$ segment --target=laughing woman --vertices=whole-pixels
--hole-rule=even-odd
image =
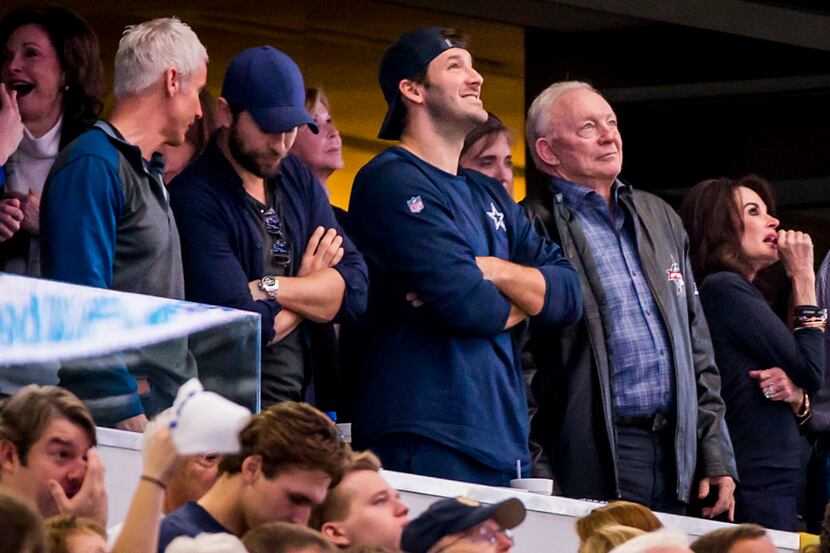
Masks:
[[[8,13],[0,22],[0,79],[9,91],[15,91],[21,119],[25,127],[24,135],[17,149],[2,168],[7,183],[0,204],[0,271],[40,276],[38,239],[40,197],[46,177],[61,148],[76,137],[96,120],[102,106],[103,75],[97,39],[94,32],[85,21],[72,12],[63,8],[21,8]]]
[[[821,386],[824,361],[823,332],[827,314],[816,306],[813,246],[808,234],[790,230],[778,230],[779,221],[772,215],[774,204],[768,183],[759,177],[748,176],[736,181],[724,178],[702,181],[690,191],[683,203],[681,214],[690,239],[691,257],[722,378],[722,395],[726,404],[726,420],[734,446],[740,483],[736,492],[735,522],[754,522],[769,528],[794,531],[796,527],[796,486],[799,470],[799,428],[810,416],[809,393]],[[793,330],[787,327],[775,314],[753,283],[759,271],[781,260],[791,282],[794,298]]]

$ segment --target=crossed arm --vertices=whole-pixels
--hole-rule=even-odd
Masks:
[[[342,276],[332,268],[343,259],[344,251],[342,245],[343,239],[333,228],[326,230],[322,227],[317,227],[308,242],[297,276],[293,277],[279,277],[279,285],[278,300],[282,308],[275,318],[274,322],[275,338],[267,345],[273,345],[289,334],[305,319],[317,322],[327,322],[333,319],[339,310],[343,300],[345,289],[345,282]],[[264,300],[268,297],[259,287],[259,280],[249,281],[249,289],[254,300]]]
[[[476,263],[486,280],[493,282],[500,292],[511,301],[511,308],[509,317],[505,325],[505,330],[511,328],[527,318],[538,314],[543,309],[546,291],[546,283],[542,274],[538,269],[524,266],[492,256],[481,256],[476,258]]]

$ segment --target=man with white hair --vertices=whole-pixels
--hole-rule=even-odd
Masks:
[[[65,148],[56,160],[44,190],[41,209],[41,230],[43,273],[48,278],[72,283],[183,300],[184,286],[178,233],[163,182],[163,165],[152,154],[163,144],[182,145],[188,127],[201,116],[199,93],[206,83],[208,54],[194,32],[177,18],[163,18],[126,28],[115,59],[115,104],[109,121],[101,120]],[[98,424],[113,424],[122,429],[143,430],[147,421],[139,396],[150,397],[163,393],[168,404],[189,370],[167,369],[176,353],[158,355],[166,360],[143,368],[147,377],[138,381],[124,369],[101,369],[91,379],[88,371],[62,371],[61,384],[73,390],[91,408]],[[177,358],[185,360],[184,351]]]
[[[526,206],[538,229],[560,244],[579,275],[586,309],[583,319],[569,327],[538,332],[529,345],[538,370],[534,385],[539,410],[533,420],[532,439],[543,448],[566,497],[631,500],[665,512],[683,513],[690,500],[696,475],[703,477],[694,493],[702,500],[717,486],[717,496],[702,510],[705,517],[733,510],[736,472],[733,448],[724,420],[724,404],[719,394],[720,379],[688,256],[688,241],[679,217],[666,203],[653,195],[633,188],[617,179],[622,167],[622,142],[615,113],[606,100],[587,83],[571,81],[551,85],[534,100],[528,112],[527,139],[536,166],[550,177],[547,188]]]

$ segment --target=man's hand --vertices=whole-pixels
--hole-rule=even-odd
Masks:
[[[146,415],[142,413],[116,423],[116,428],[122,430],[143,433],[147,426],[148,422]]]
[[[24,214],[21,209],[20,200],[16,198],[8,198],[0,200],[0,242],[7,240],[13,236],[19,229],[24,218]]]
[[[151,477],[160,481],[165,484],[169,482],[178,466],[183,462],[183,458],[179,456],[172,438],[172,434],[169,428],[161,428],[155,432],[149,440],[145,450],[142,475]]]
[[[10,192],[10,196],[20,201],[20,207],[24,217],[20,224],[20,228],[33,234],[39,234],[39,214],[41,195],[30,189],[28,193],[24,194],[17,192]]]
[[[332,267],[338,264],[342,259],[344,254],[344,250],[342,246],[343,237],[337,234],[337,230],[333,228],[326,230],[321,226],[316,228],[309,240],[306,247],[297,276],[302,277],[320,270]]]
[[[87,467],[83,482],[80,489],[72,498],[68,498],[62,486],[56,481],[50,479],[48,483],[49,489],[60,513],[91,518],[97,521],[106,527],[107,517],[107,497],[104,482],[105,469],[100,459],[95,451],[91,449],[87,453]]]
[[[728,511],[728,519],[730,522],[734,521],[734,516],[735,504],[734,493],[736,485],[734,481],[729,475],[704,477],[700,483],[698,497],[700,499],[704,499],[710,494],[710,486],[718,486],[718,498],[715,504],[711,507],[703,507],[701,516],[711,518]]]
[[[0,83],[0,165],[5,164],[9,156],[15,152],[24,135],[24,127],[17,102],[17,92],[13,90],[9,93],[4,84]]]

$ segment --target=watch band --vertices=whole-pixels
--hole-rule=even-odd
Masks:
[[[278,295],[279,289],[279,281],[277,277],[269,275],[260,278],[259,287],[271,300],[276,300]]]

